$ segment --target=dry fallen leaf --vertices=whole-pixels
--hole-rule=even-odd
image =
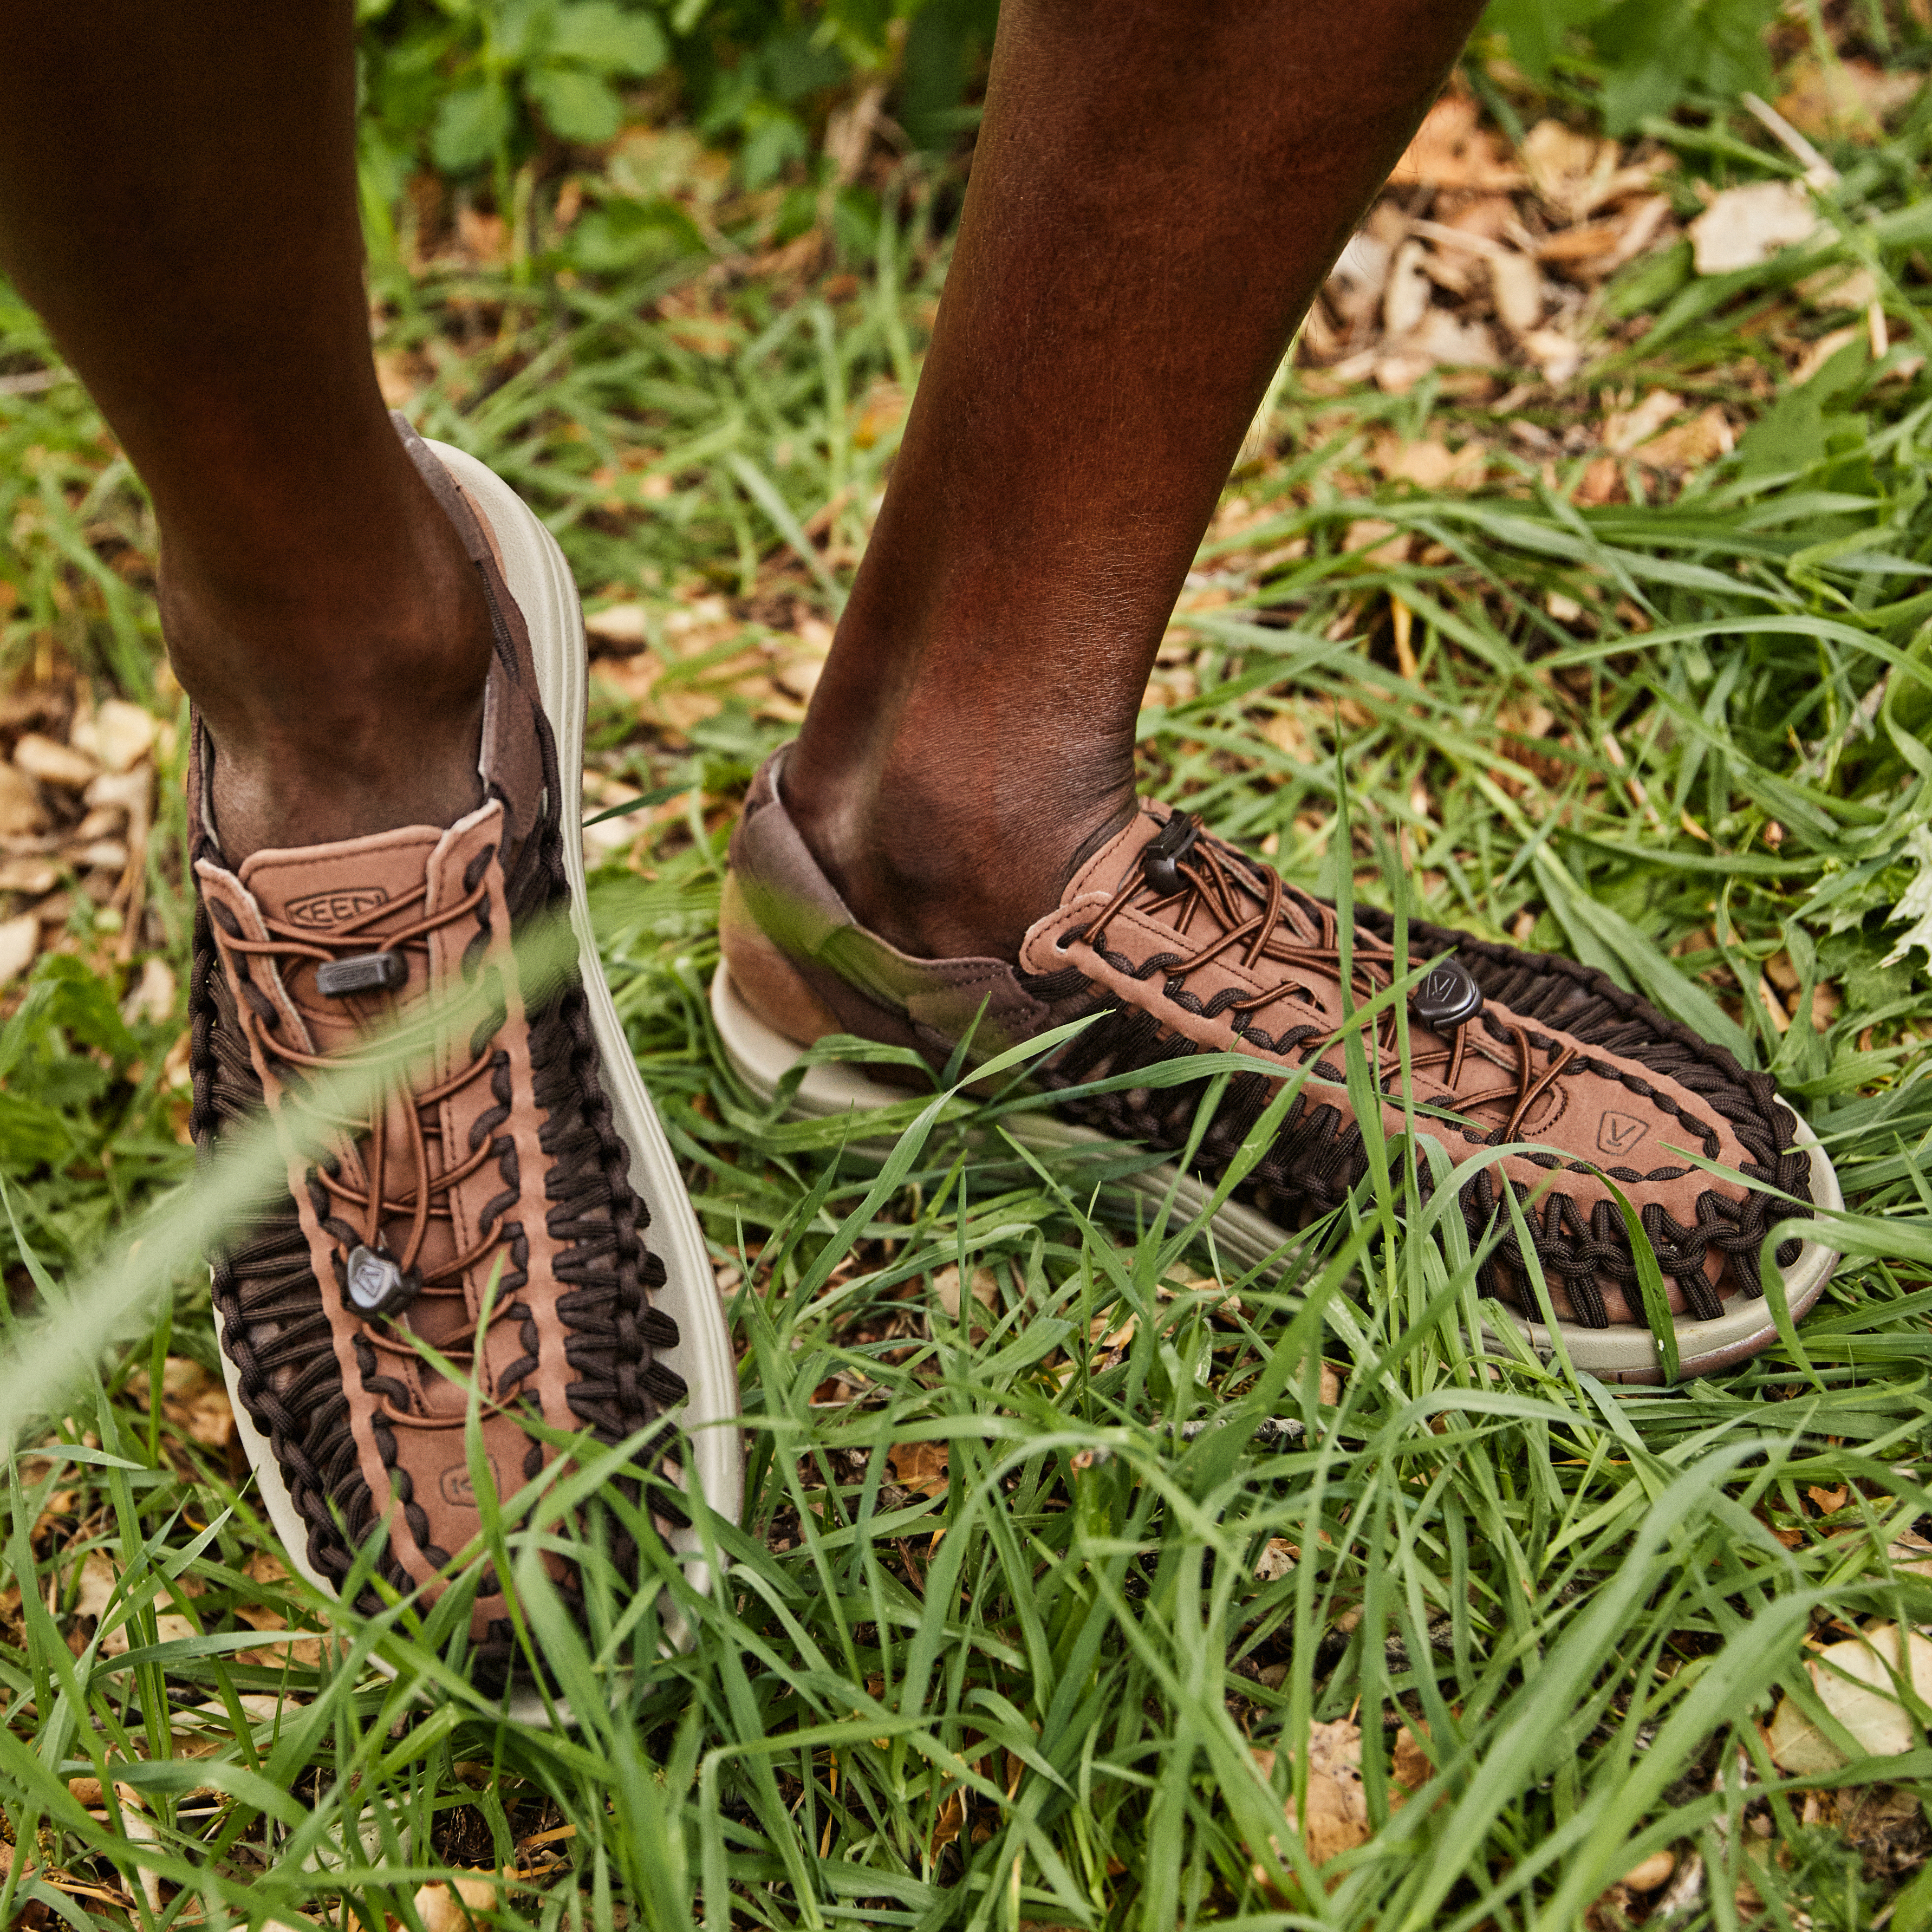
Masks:
[[[1529,256],[1508,250],[1490,258],[1487,264],[1492,300],[1499,320],[1513,334],[1522,338],[1538,327],[1548,304],[1549,290],[1536,261]]]
[[[1362,553],[1365,560],[1380,566],[1402,562],[1407,555],[1408,544],[1408,533],[1398,532],[1394,526],[1382,519],[1365,518],[1352,520],[1344,533],[1343,548],[1345,553]]]
[[[1497,136],[1478,126],[1479,111],[1476,102],[1466,94],[1453,92],[1444,94],[1433,106],[1390,176],[1391,185],[1495,190],[1520,187],[1524,178]]]
[[[176,976],[166,960],[158,955],[152,955],[143,962],[139,979],[122,1001],[122,1016],[130,1024],[144,1022],[162,1024],[172,1016],[177,992]]]
[[[98,775],[100,768],[96,760],[83,752],[58,742],[38,733],[26,733],[16,743],[12,760],[20,770],[44,783],[76,791],[83,789]]]
[[[1688,226],[1696,272],[1708,276],[1756,266],[1768,260],[1783,248],[1808,241],[1820,226],[1810,195],[1802,184],[1789,180],[1753,182],[1721,191]]]
[[[224,1383],[194,1360],[184,1357],[169,1357],[164,1366],[161,1405],[164,1420],[199,1444],[212,1448],[224,1448],[234,1435],[234,1419]],[[130,1390],[145,1397],[149,1394],[146,1376],[138,1373],[130,1378]],[[169,988],[169,1010],[172,1009],[172,988]]]
[[[474,1916],[493,1909],[497,1902],[496,1887],[488,1880],[458,1877],[448,1882],[425,1884],[415,1894],[415,1909],[427,1932],[466,1932]]]
[[[1735,436],[1722,410],[1713,404],[1695,418],[1638,446],[1632,453],[1637,461],[1652,469],[1672,471],[1694,471],[1735,448]]]
[[[904,1486],[932,1498],[944,1493],[948,1486],[949,1445],[944,1442],[922,1441],[896,1443],[888,1452],[888,1460],[896,1479]]]
[[[1370,1834],[1366,1801],[1360,1774],[1361,1735],[1358,1725],[1346,1720],[1310,1725],[1305,1820],[1299,1817],[1292,1796],[1285,1809],[1289,1828],[1302,1831],[1310,1858],[1318,1864],[1366,1840]]]
[[[1585,359],[1584,347],[1558,328],[1552,326],[1534,328],[1523,337],[1521,346],[1546,382],[1557,388],[1568,382],[1582,367]]]
[[[956,1790],[944,1801],[935,1820],[930,1840],[930,1850],[935,1856],[941,1848],[957,1840],[961,1834],[964,1820],[963,1794]]]
[[[38,945],[40,922],[36,914],[30,911],[0,922],[0,987],[4,986],[32,967]]]
[[[1683,398],[1672,392],[1660,389],[1652,391],[1633,409],[1612,412],[1606,419],[1602,439],[1604,448],[1613,454],[1625,454],[1656,434],[1684,406]]]
[[[96,760],[100,766],[111,772],[128,771],[146,756],[155,742],[159,722],[145,707],[116,698],[104,701],[92,716],[77,719],[70,734],[70,747]]]
[[[78,1629],[78,1620],[88,1617],[96,1620],[95,1635],[98,1635],[98,1622],[114,1602],[119,1582],[119,1571],[103,1550],[90,1550],[82,1561],[79,1586],[73,1612],[77,1625],[69,1637],[70,1646],[79,1654],[88,1640]],[[175,1612],[163,1612],[155,1616],[155,1641],[164,1643],[191,1638],[200,1634],[190,1620]],[[124,1613],[117,1625],[100,1640],[98,1654],[111,1658],[126,1654],[132,1643],[129,1618]],[[165,1593],[156,1592],[156,1602],[166,1601]]]
[[[1316,753],[1306,728],[1297,710],[1286,704],[1268,714],[1261,724],[1261,734],[1268,742],[1299,763],[1310,764]]]
[[[1412,239],[1402,242],[1393,257],[1382,296],[1382,323],[1386,334],[1391,338],[1403,338],[1420,323],[1432,304],[1432,286],[1426,268],[1426,250],[1422,242]]]
[[[1551,209],[1572,224],[1580,221],[1597,206],[1616,171],[1620,152],[1615,140],[1600,140],[1570,128],[1556,118],[1545,118],[1532,127],[1523,140],[1521,152],[1538,195]]]
[[[1394,1780],[1412,1793],[1434,1774],[1435,1767],[1420,1740],[1429,1734],[1426,1725],[1420,1726],[1420,1733],[1406,1724],[1398,1732],[1392,1753],[1391,1772]]]
[[[962,1303],[960,1274],[957,1264],[950,1264],[932,1276],[934,1295],[947,1316],[956,1322],[959,1318]],[[999,1300],[997,1280],[991,1269],[980,1268],[972,1272],[970,1289],[973,1300],[986,1309],[997,1309]]]
[[[1829,1646],[1808,1661],[1816,1694],[1825,1707],[1868,1756],[1894,1756],[1912,1748],[1919,1741],[1918,1725],[1897,1699],[1894,1675],[1900,1667],[1900,1634],[1898,1625],[1886,1624],[1869,1627],[1860,1637]],[[1835,1770],[1847,1760],[1788,1697],[1781,1700],[1768,1727],[1768,1745],[1774,1762],[1796,1775]],[[1932,1701],[1932,1640],[1915,1630],[1911,1633],[1906,1652],[1912,1691],[1922,1701]]]
[[[1366,230],[1358,232],[1343,250],[1324,286],[1324,291],[1345,326],[1351,327],[1368,319],[1380,302],[1388,281],[1393,255],[1389,243]]]
[[[1803,133],[1814,136],[1843,137],[1870,143],[1882,137],[1884,122],[1911,100],[1923,86],[1923,74],[1908,69],[1883,68],[1868,59],[1856,58],[1823,63],[1809,53],[1794,62],[1786,74],[1786,90],[1776,104],[1780,112]]]
[[[1486,472],[1488,453],[1482,444],[1471,442],[1453,453],[1443,442],[1430,439],[1404,444],[1399,437],[1390,436],[1378,440],[1373,458],[1378,468],[1390,480],[1406,480],[1432,492],[1448,487],[1472,488],[1481,482]]]
[[[648,638],[647,614],[643,604],[626,602],[586,614],[584,621],[586,634],[599,642],[634,649],[642,646]]]
[[[1277,1580],[1292,1570],[1297,1556],[1296,1546],[1286,1539],[1274,1538],[1268,1542],[1255,1566],[1254,1574],[1258,1581],[1266,1582]]]
[[[46,822],[46,811],[37,784],[26,772],[10,764],[0,764],[0,836],[30,836],[43,830]]]
[[[1858,326],[1849,326],[1832,331],[1808,346],[1792,371],[1791,380],[1795,386],[1810,382],[1840,350],[1862,338],[1867,332]]]
[[[1881,295],[1876,280],[1870,270],[1850,262],[1837,262],[1802,278],[1795,286],[1796,292],[1807,302],[1821,310],[1864,310]]]
[[[1448,309],[1432,307],[1409,336],[1403,347],[1436,364],[1451,368],[1491,368],[1500,365],[1504,359],[1494,334],[1486,322],[1460,320]]]

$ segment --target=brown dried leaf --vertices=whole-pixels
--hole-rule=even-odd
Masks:
[[[957,1264],[950,1264],[932,1276],[934,1295],[948,1316],[956,1322],[959,1318],[962,1302],[960,1274]],[[970,1292],[973,1300],[981,1306],[991,1310],[998,1307],[999,1297],[997,1280],[990,1268],[975,1268],[971,1276]]]
[[[1550,290],[1534,259],[1511,250],[1490,258],[1487,264],[1492,297],[1499,320],[1515,336],[1524,337],[1539,326],[1548,304]]]
[[[42,831],[47,823],[46,812],[38,786],[27,773],[11,764],[0,764],[0,836],[27,836]]]
[[[1804,134],[1825,138],[1844,138],[1870,144],[1882,138],[1885,122],[1913,99],[1923,84],[1923,74],[1908,69],[1882,68],[1867,58],[1855,58],[1822,63],[1808,53],[1794,62],[1786,74],[1786,90],[1776,104],[1779,111]]]
[[[1918,1725],[1898,1700],[1894,1677],[1901,1667],[1901,1635],[1897,1624],[1882,1624],[1868,1627],[1859,1637],[1830,1646],[1810,1660],[1809,1666],[1817,1694],[1828,1711],[1869,1756],[1894,1756],[1910,1750],[1918,1741]],[[1846,1760],[1788,1697],[1781,1700],[1768,1727],[1768,1740],[1773,1760],[1797,1776],[1835,1769]],[[1915,1694],[1922,1701],[1932,1696],[1932,1640],[1914,1630],[1904,1642],[1904,1663]]]
[[[1735,448],[1735,436],[1721,408],[1712,404],[1696,417],[1639,446],[1633,452],[1636,461],[1655,470],[1683,472],[1694,470]]]
[[[1366,518],[1352,520],[1344,535],[1343,549],[1347,553],[1362,552],[1366,560],[1377,565],[1390,565],[1403,561],[1408,553],[1408,536],[1383,519]]]
[[[1821,226],[1810,194],[1801,182],[1781,180],[1753,182],[1721,191],[1689,226],[1696,271],[1700,274],[1714,274],[1762,264],[1784,248],[1808,241]]]
[[[1395,1781],[1412,1793],[1434,1774],[1435,1767],[1420,1741],[1429,1735],[1427,1725],[1423,1724],[1414,1729],[1406,1724],[1398,1732],[1392,1753],[1392,1775]]]
[[[1676,1861],[1674,1853],[1666,1848],[1647,1856],[1624,1876],[1621,1884],[1633,1893],[1646,1894],[1658,1888],[1667,1881],[1676,1870]]]
[[[28,912],[0,922],[0,987],[4,987],[28,970],[32,964],[39,944],[40,922],[35,913]]]
[[[1296,1546],[1285,1538],[1273,1538],[1266,1544],[1256,1562],[1253,1573],[1257,1580],[1265,1583],[1279,1580],[1290,1573],[1299,1555]]]
[[[931,1852],[935,1855],[944,1846],[956,1841],[962,1833],[964,1814],[963,1794],[956,1790],[950,1794],[943,1803],[935,1820],[929,1844]]]
[[[647,614],[643,604],[632,602],[616,604],[586,614],[584,620],[586,635],[602,644],[628,651],[638,650],[647,643],[649,634]]]
[[[77,718],[69,736],[70,747],[93,758],[106,770],[116,773],[128,771],[147,756],[156,741],[159,721],[144,706],[112,698],[101,703],[92,716]]]
[[[1493,332],[1484,322],[1462,320],[1448,309],[1432,306],[1402,346],[1406,352],[1426,358],[1431,364],[1453,368],[1494,368],[1504,361]]]
[[[494,266],[508,260],[511,236],[508,223],[500,214],[480,212],[466,204],[458,207],[455,223],[456,238],[461,252],[478,266]]]
[[[1391,338],[1403,338],[1418,326],[1432,306],[1431,284],[1426,267],[1426,250],[1423,242],[1412,239],[1403,242],[1394,253],[1382,295],[1382,314],[1384,333]]]
[[[1832,331],[1808,345],[1792,372],[1791,380],[1795,386],[1810,382],[1839,351],[1865,335],[1866,331],[1859,326],[1849,326]]]
[[[1522,143],[1522,155],[1538,195],[1552,210],[1570,223],[1580,220],[1592,209],[1616,171],[1620,152],[1615,141],[1600,140],[1572,129],[1554,118],[1546,118],[1533,125]]]
[[[1300,764],[1311,764],[1316,754],[1303,720],[1295,710],[1286,706],[1268,712],[1260,724],[1261,734],[1267,742]]]
[[[949,1445],[944,1442],[921,1441],[896,1443],[888,1452],[888,1460],[896,1480],[905,1487],[932,1498],[944,1493],[948,1486]]]
[[[1602,439],[1604,448],[1616,454],[1626,454],[1654,436],[1684,406],[1682,398],[1672,392],[1659,388],[1648,392],[1640,404],[1628,410],[1613,411],[1605,419]]]
[[[1833,263],[1801,279],[1795,286],[1796,292],[1813,307],[1822,310],[1864,310],[1882,293],[1870,270],[1848,262]]]
[[[1478,104],[1466,94],[1450,93],[1441,97],[1432,108],[1390,177],[1391,185],[1473,189],[1492,191],[1520,187],[1525,178],[1498,136],[1479,127]]]
[[[1346,328],[1366,322],[1374,314],[1387,286],[1393,255],[1389,243],[1365,230],[1355,234],[1344,249],[1324,285],[1324,292]]]
[[[86,752],[58,743],[40,733],[25,734],[16,743],[12,760],[20,770],[44,783],[73,790],[83,790],[100,773],[100,764]]]
[[[1406,480],[1431,491],[1447,487],[1473,488],[1482,482],[1486,470],[1488,452],[1482,444],[1471,442],[1453,453],[1444,443],[1432,439],[1405,444],[1398,436],[1386,436],[1377,439],[1372,458],[1378,470],[1390,480]]]
[[[1552,326],[1533,329],[1522,338],[1522,346],[1545,381],[1556,387],[1567,382],[1582,366],[1586,356],[1582,346],[1558,328]]]
[[[1299,1816],[1292,1797],[1285,1808],[1289,1829],[1302,1831],[1310,1858],[1318,1864],[1366,1841],[1370,1834],[1366,1802],[1360,1774],[1361,1736],[1358,1725],[1346,1720],[1310,1725],[1305,1818]]]
[[[1594,506],[1617,500],[1624,494],[1621,466],[1615,458],[1606,455],[1594,458],[1586,467],[1573,496],[1579,505]]]
[[[415,1894],[415,1909],[427,1932],[466,1932],[475,1917],[493,1910],[497,1903],[497,1888],[486,1879],[458,1877],[446,1882],[425,1884]]]

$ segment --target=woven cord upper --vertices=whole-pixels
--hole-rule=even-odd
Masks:
[[[557,1311],[567,1330],[568,1406],[597,1442],[615,1445],[657,1421],[686,1394],[683,1381],[654,1355],[677,1343],[676,1324],[649,1298],[665,1280],[662,1261],[646,1245],[648,1210],[629,1185],[629,1158],[601,1084],[586,992],[574,966],[530,1012],[530,1059],[544,1157],[547,1228],[559,1245]],[[362,1471],[326,1310],[294,1200],[280,1192],[213,1256],[213,1299],[246,1410],[272,1449],[308,1536],[308,1558],[319,1575],[340,1585],[379,1516]],[[217,1151],[224,1132],[262,1112],[263,1096],[206,904],[197,904],[190,998],[194,1138],[205,1159]],[[538,716],[547,779],[545,813],[514,859],[505,886],[513,924],[565,910],[570,893],[556,802],[562,796],[547,723]],[[503,1219],[490,1230],[503,1256],[496,1304],[500,1320],[520,1324],[528,1357],[500,1378],[508,1389],[535,1364],[538,1332],[520,1292],[528,1286],[529,1241],[520,1222]],[[496,1106],[483,1117],[486,1132],[502,1123],[514,1103],[508,1058],[478,1037],[477,1078],[488,1079]],[[379,1416],[375,1436],[414,1534],[425,1540],[428,1520],[411,1498],[388,1424]],[[361,1232],[338,1210],[356,1207],[311,1168],[310,1203],[339,1241]],[[514,1660],[511,1626],[496,1619],[473,1660],[484,1678],[507,1674]],[[511,1204],[518,1198],[514,1147],[506,1135],[490,1144]],[[634,1575],[639,1553],[628,1532],[614,1526],[609,1553],[623,1574]],[[358,1342],[366,1381],[379,1395],[404,1393],[383,1388],[372,1349]],[[389,1583],[406,1593],[413,1582],[386,1552],[381,1566]],[[662,1522],[675,1517],[658,1484],[647,1506]],[[226,862],[205,830],[194,858]],[[523,1477],[540,1472],[544,1451],[533,1437]],[[247,995],[251,964],[246,952],[235,956],[236,976]],[[575,1594],[574,1574],[561,1580],[566,1598]],[[365,1592],[361,1608],[378,1608],[374,1592]]]
[[[1412,962],[1453,951],[1510,1024],[1485,1012],[1472,1022],[1518,1051],[1518,1084],[1474,1097],[1510,1103],[1499,1127],[1424,1119],[1424,1131],[1479,1146],[1515,1138],[1532,1100],[1565,1076],[1610,1079],[1678,1120],[1688,1143],[1715,1160],[1718,1136],[1672,1096],[1666,1080],[1725,1120],[1749,1155],[1738,1171],[1768,1191],[1706,1189],[1688,1226],[1653,1200],[1640,1208],[1646,1236],[1696,1319],[1720,1315],[1721,1298],[1705,1270],[1711,1249],[1720,1250],[1747,1294],[1762,1295],[1762,1248],[1775,1221],[1810,1216],[1810,1164],[1772,1083],[1590,968],[1412,920],[1406,942]],[[1242,1041],[1342,1083],[1345,1069],[1322,1057],[1335,1042],[1335,1029],[1290,998],[1297,966],[1340,970],[1337,947],[1296,941],[1282,926],[1283,887],[1276,875],[1219,841],[1202,837],[1198,861],[1177,875],[1194,891],[1180,925],[1193,937],[1204,910],[1219,930],[1212,939],[1136,958],[1108,944],[1110,922],[1130,900],[1158,907],[1162,896],[1132,874],[1082,936],[1114,972],[1159,985],[1162,999],[1204,1018],[1224,1013]],[[1498,1230],[1478,1277],[1483,1292],[1518,1299],[1528,1275],[1521,1244],[1497,1190],[1514,1191],[1542,1269],[1588,1326],[1609,1325],[1603,1282],[1640,1293],[1629,1234],[1614,1201],[1600,1198],[1586,1212],[1563,1186],[1561,1172],[1594,1170],[1549,1152],[1523,1156],[1557,1177],[1533,1208],[1523,1184],[1490,1167],[1478,1171],[1459,1197],[1472,1246]],[[1340,1206],[1369,1170],[1361,1130],[1347,1109],[1318,1090],[1304,1090],[1240,1193],[1278,1222],[1297,1226]],[[1060,1014],[1092,1023],[1040,1072],[1047,1086],[1058,1090],[1194,1055],[1199,1045],[1074,967],[1022,977],[1027,991]],[[1206,1082],[1080,1096],[1062,1110],[1109,1136],[1174,1151],[1189,1142]],[[1232,1160],[1269,1102],[1278,1076],[1258,1072],[1235,1076],[1196,1153],[1201,1171],[1216,1175]],[[1189,973],[1233,948],[1284,974],[1281,986],[1246,998],[1227,990],[1204,1002],[1188,989]],[[1390,915],[1357,909],[1358,994],[1388,984],[1394,926]],[[1385,1100],[1396,1101],[1393,1029],[1367,1036]],[[1460,1066],[1455,1045],[1416,1052],[1411,1064]],[[1333,939],[1334,908],[1304,898]],[[1790,1238],[1777,1250],[1780,1265],[1796,1260],[1801,1244]],[[1644,1177],[1611,1166],[1612,1178],[1635,1184]]]

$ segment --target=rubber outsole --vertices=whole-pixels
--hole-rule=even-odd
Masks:
[[[758,1017],[740,998],[722,963],[712,980],[711,1011],[727,1056],[746,1085],[769,1102],[802,1049]],[[1777,1338],[1766,1302],[1738,1294],[1718,1317],[1677,1323],[1680,1379],[1721,1371],[1762,1351]],[[1557,1327],[1564,1349],[1576,1368],[1610,1382],[1660,1384],[1664,1378],[1649,1330],[1624,1324],[1601,1330],[1563,1322]],[[859,1067],[827,1064],[808,1069],[796,1089],[791,1112],[802,1118],[866,1113],[906,1101],[908,1092],[869,1078]],[[1258,1268],[1278,1256],[1294,1237],[1251,1207],[1230,1201],[1214,1214],[1215,1241],[1239,1270]],[[1820,1296],[1840,1257],[1820,1242],[1806,1240],[1796,1260],[1782,1272],[1792,1319],[1800,1319]],[[1044,1114],[1006,1118],[1002,1126],[1022,1142],[1042,1150],[1107,1143],[1106,1136]],[[1132,1176],[1127,1184],[1156,1200],[1172,1198],[1183,1215],[1198,1215],[1211,1199],[1211,1187],[1170,1165]],[[1814,1203],[1822,1210],[1841,1210],[1844,1198],[1834,1172],[1810,1127],[1793,1114],[1798,1142],[1810,1150]],[[1550,1330],[1493,1300],[1484,1307],[1509,1322],[1523,1343],[1546,1364],[1556,1357]],[[1484,1322],[1486,1340],[1502,1353],[1510,1352],[1490,1322]]]
[[[588,916],[580,823],[582,756],[587,704],[587,663],[580,604],[566,561],[549,531],[515,494],[480,461],[452,447],[431,441],[432,448],[481,511],[498,544],[506,584],[528,623],[542,704],[552,728],[565,796],[561,801],[572,928],[600,1060],[600,1078],[631,1159],[631,1184],[651,1214],[648,1244],[664,1263],[667,1282],[652,1300],[676,1322],[680,1340],[661,1358],[685,1380],[689,1397],[677,1418],[692,1449],[685,1479],[713,1514],[736,1523],[742,1511],[743,1480],[736,1365],[705,1244],[674,1156],[642,1081],[604,979]],[[250,1420],[226,1352],[222,1361],[236,1424],[274,1527],[296,1569],[329,1596],[336,1592],[308,1562],[308,1528],[289,1492],[270,1444]],[[676,1529],[670,1539],[694,1591],[708,1594],[712,1579],[698,1530]],[[527,1689],[512,1694],[508,1714],[526,1724],[548,1721],[542,1698]],[[682,1648],[690,1640],[680,1618],[666,1617],[667,1636]]]

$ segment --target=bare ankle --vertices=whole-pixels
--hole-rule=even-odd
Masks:
[[[236,746],[211,730],[213,755],[210,781],[219,838],[226,858],[236,865],[256,850],[334,843],[407,825],[447,826],[474,808],[483,796],[478,771],[482,716],[481,697],[466,712],[437,720],[435,730],[347,731],[326,749],[306,741]]]
[[[895,749],[860,766],[844,764],[828,771],[812,761],[805,740],[789,758],[782,783],[787,808],[808,848],[862,923],[914,957],[1016,957],[1026,931],[1055,904],[1082,859],[1128,820],[1134,806],[1131,771],[1103,788],[1078,782],[1078,758],[1036,765],[1037,782],[1012,782],[1012,773],[1030,769],[1001,746],[990,783],[988,761],[973,752],[971,734],[962,732],[950,749],[910,756]]]
[[[493,645],[488,609],[472,568],[458,550],[454,560],[387,596],[359,590],[338,598],[299,585],[290,596],[236,598],[182,573],[164,577],[164,626],[178,676],[195,701],[215,748],[211,781],[224,850],[235,863],[257,848],[333,842],[409,824],[449,824],[480,800],[477,765],[484,692]]]

